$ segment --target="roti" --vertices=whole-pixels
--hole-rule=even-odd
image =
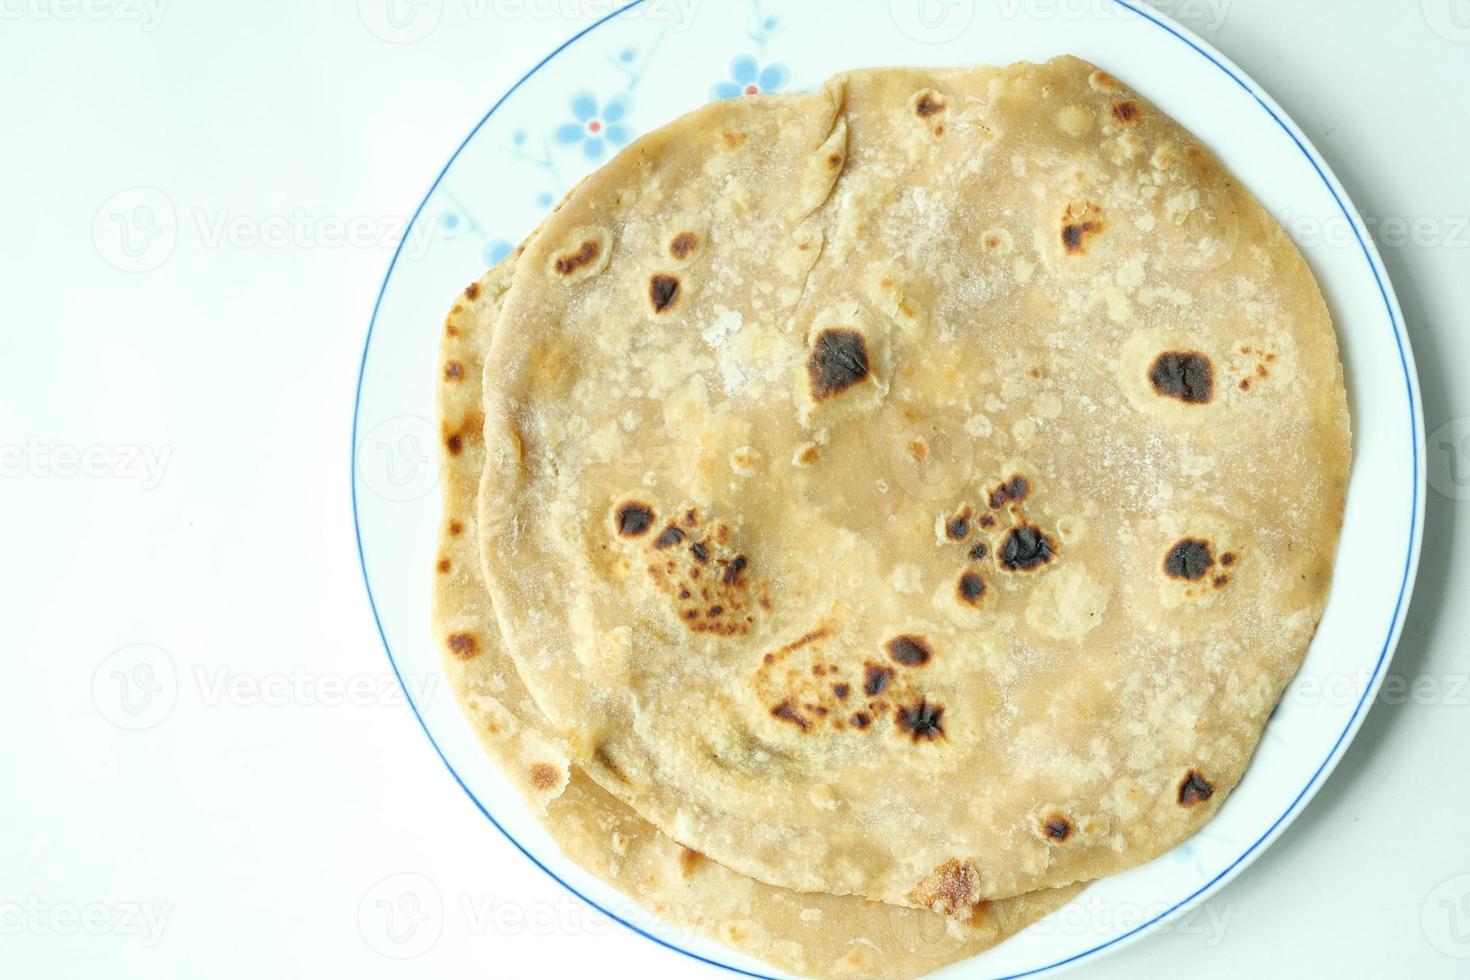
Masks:
[[[434,619],[445,671],[457,700],[488,754],[522,793],[566,856],[663,918],[672,927],[698,932],[793,973],[821,977],[867,978],[916,976],[985,950],[1060,906],[1081,889],[1056,889],[992,904],[973,924],[961,928],[931,912],[894,907],[857,898],[801,894],[768,886],[737,874],[674,842],[572,765],[562,739],[539,714],[499,641],[493,610],[483,584],[476,538],[476,502],[484,456],[482,442],[473,437],[446,445],[441,454],[444,516],[435,574]],[[438,383],[440,419],[449,430],[473,429],[472,420],[480,414],[483,361],[517,257],[512,257],[464,291],[446,322]]]
[[[1351,447],[1342,372],[1328,309],[1305,261],[1267,213],[1196,138],[1110,74],[1074,58],[1001,69],[863,71],[837,77],[815,94],[718,102],[642,139],[579,188],[526,248],[510,281],[484,377],[485,462],[477,538],[504,649],[572,765],[674,841],[737,873],[782,889],[869,898],[973,921],[990,901],[1115,873],[1156,856],[1201,828],[1241,778],[1272,708],[1303,659],[1325,604],[1344,502]],[[447,444],[482,432],[478,415],[446,429]]]

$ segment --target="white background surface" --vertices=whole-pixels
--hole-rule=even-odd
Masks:
[[[226,5],[195,0],[0,0],[0,583],[5,638],[0,700],[0,976],[337,977],[719,976],[622,930],[570,898],[496,835],[444,770],[403,702],[373,627],[357,565],[348,498],[351,404],[370,309],[401,226],[455,146],[497,97],[557,43],[611,8],[599,0],[444,1],[436,28],[412,43],[384,42],[379,0]],[[1177,0],[1165,6],[1241,65],[1301,123],[1377,228],[1419,358],[1430,437],[1428,526],[1420,583],[1387,691],[1321,796],[1263,858],[1184,923],[1078,971],[1075,976],[1464,976],[1470,973],[1470,613],[1465,514],[1470,491],[1470,394],[1454,378],[1470,368],[1470,178],[1470,4],[1463,0]],[[120,250],[118,192],[141,186],[166,196],[178,220],[136,263]],[[422,927],[406,945],[387,941],[378,900],[422,894]],[[123,711],[118,676],[147,681],[164,685],[141,714]],[[1038,3],[1066,17],[1094,0]]]

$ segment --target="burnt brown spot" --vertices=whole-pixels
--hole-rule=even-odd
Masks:
[[[684,540],[686,536],[683,531],[673,524],[669,524],[654,541],[654,548],[658,550],[666,550],[679,544]]]
[[[471,659],[479,653],[480,647],[478,637],[472,632],[457,632],[449,635],[447,639],[447,647],[453,655],[463,660]]]
[[[1021,475],[1015,475],[991,491],[988,502],[992,509],[999,509],[1011,502],[1019,503],[1023,502],[1030,496],[1031,486],[1028,479]]]
[[[969,535],[971,531],[971,520],[973,513],[969,507],[965,507],[962,511],[950,519],[946,526],[946,534],[949,539],[956,542],[964,541]]]
[[[594,262],[598,257],[601,251],[601,247],[597,241],[588,239],[581,244],[577,250],[557,258],[554,264],[555,271],[562,276],[569,276],[578,270]]]
[[[624,537],[633,538],[642,537],[654,523],[655,516],[650,507],[642,503],[634,501],[621,504],[615,511],[615,522],[618,534]]]
[[[991,515],[987,514],[980,517],[980,526],[986,530],[996,527],[996,519]]]
[[[971,921],[979,903],[979,871],[974,862],[953,859],[936,868],[922,879],[908,897],[915,904],[939,914],[963,921]]]
[[[463,523],[457,520],[451,520],[448,525],[449,534],[456,537],[462,535],[464,531],[464,527]]]
[[[1077,254],[1081,253],[1085,234],[1093,229],[1090,224],[1071,224],[1064,226],[1062,236],[1065,249],[1070,254]]]
[[[1112,110],[1114,117],[1125,124],[1133,124],[1141,118],[1142,111],[1135,101],[1121,101],[1113,105]]]
[[[684,231],[676,235],[671,241],[669,245],[670,254],[677,259],[684,260],[699,247],[700,239],[698,235],[691,231]]]
[[[1178,801],[1181,806],[1191,807],[1208,800],[1213,796],[1214,787],[1198,770],[1190,770],[1180,785],[1178,791]]]
[[[1098,210],[1090,203],[1079,206],[1069,205],[1064,212],[1061,233],[1062,243],[1067,254],[1072,255],[1085,254],[1087,241],[1090,236],[1100,233],[1104,227]]]
[[[833,153],[828,157],[827,162],[830,169],[836,170],[842,166],[845,157],[840,153]]]
[[[945,104],[938,99],[935,93],[929,92],[923,92],[919,97],[915,105],[915,112],[918,117],[927,119],[941,112],[946,108]]]
[[[807,365],[812,394],[815,400],[821,401],[839,394],[860,383],[868,376],[869,362],[863,337],[858,331],[849,329],[827,329],[817,337]]]
[[[895,714],[895,722],[899,728],[909,734],[915,742],[936,740],[943,737],[944,733],[942,722],[944,708],[921,697],[918,701],[910,705],[900,707]]]
[[[1237,560],[1237,555],[1233,552],[1227,552],[1220,557],[1220,564],[1227,568],[1233,566]]]
[[[1043,835],[1049,842],[1062,843],[1070,838],[1074,830],[1074,825],[1065,815],[1054,813],[1043,819],[1041,826]]]
[[[865,712],[857,712],[851,716],[850,723],[856,728],[860,730],[865,730],[871,725],[872,721],[871,716]]]
[[[1025,525],[1011,530],[1001,547],[999,557],[1001,565],[1010,571],[1031,571],[1052,561],[1056,554],[1056,544],[1052,538],[1033,525]]]
[[[452,563],[450,559],[446,558],[440,558],[437,564],[437,570],[441,573],[449,573],[452,568]]]
[[[743,574],[748,566],[748,559],[743,555],[739,555],[726,567],[721,579],[722,583],[726,585],[738,585],[742,583]]]
[[[472,301],[477,299],[480,292],[480,288],[478,283],[471,283],[465,288],[464,293],[465,297]]]
[[[649,296],[655,313],[662,313],[673,307],[677,303],[681,290],[680,280],[674,276],[662,274],[652,276],[650,281]]]
[[[446,363],[444,371],[444,377],[446,381],[456,382],[462,379],[464,375],[464,370],[462,362],[452,360]]]
[[[767,586],[750,580],[748,572],[751,562],[736,549],[729,526],[717,521],[707,521],[693,508],[665,524],[646,546],[647,570],[659,589],[676,602],[674,611],[694,632],[730,636],[748,632],[755,619],[753,608],[770,609]]]
[[[559,779],[557,770],[551,765],[543,763],[537,763],[530,768],[530,781],[535,788],[545,791],[554,788]]]
[[[793,700],[787,699],[774,707],[770,712],[773,716],[781,720],[794,724],[804,731],[810,729],[810,723],[802,717]]]
[[[989,553],[989,545],[984,542],[980,542],[973,547],[968,554],[969,561],[981,561],[988,557]]]
[[[840,682],[832,685],[833,694],[840,700],[844,700],[848,698],[850,694],[850,685],[844,682]]]
[[[868,663],[865,668],[864,692],[870,696],[881,695],[891,684],[895,676],[892,668],[884,666]]]
[[[1171,398],[1190,404],[1206,404],[1212,400],[1214,389],[1213,367],[1209,358],[1202,353],[1173,351],[1160,354],[1151,367],[1149,373],[1149,379],[1155,391],[1161,396]]]
[[[961,601],[971,605],[978,605],[985,594],[986,588],[983,578],[979,574],[972,572],[966,572],[961,576],[958,586],[958,593]]]
[[[1221,574],[1214,579],[1213,584],[1216,589],[1221,589],[1225,587],[1229,584],[1230,580],[1229,576]]]
[[[1249,378],[1240,380],[1238,388],[1242,391],[1249,391],[1251,387],[1251,382]]]
[[[448,422],[444,423],[442,429],[444,445],[448,453],[453,456],[460,456],[469,441],[481,438],[483,427],[483,416],[476,414],[467,417],[462,421],[457,429],[450,429]]]
[[[890,658],[901,665],[912,667],[924,666],[932,657],[933,653],[926,641],[919,637],[908,635],[903,635],[890,640],[885,647]]]
[[[1205,578],[1215,563],[1211,546],[1208,541],[1195,538],[1184,538],[1175,544],[1166,555],[1163,568],[1166,574],[1172,578],[1190,581],[1199,581]]]
[[[678,859],[681,872],[685,878],[690,877],[702,862],[704,856],[698,851],[685,847],[681,851]]]

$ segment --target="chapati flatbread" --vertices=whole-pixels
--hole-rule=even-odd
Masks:
[[[441,455],[444,516],[435,576],[434,626],[449,684],[485,750],[527,799],[565,855],[661,917],[671,928],[693,931],[797,974],[821,977],[864,978],[917,976],[984,951],[1066,903],[1080,888],[1056,889],[992,904],[974,923],[961,927],[928,911],[899,908],[851,897],[805,895],[769,886],[737,874],[672,841],[572,765],[562,739],[542,719],[499,641],[493,610],[481,576],[476,531],[476,499],[485,455],[473,421],[480,415],[483,362],[516,258],[512,257],[467,289],[448,318],[443,337],[438,392],[439,416],[447,431],[467,433],[458,443],[447,439]]]
[[[677,842],[767,884],[932,909],[965,921],[988,901],[1117,872],[1164,852],[1208,821],[1243,773],[1269,714],[1304,655],[1326,601],[1351,455],[1342,372],[1327,308],[1305,261],[1263,209],[1188,132],[1094,65],[1066,58],[1005,69],[863,71],[839,77],[815,94],[713,104],[639,141],[580,188],[527,248],[514,273],[485,377],[481,551],[506,650],[574,765]],[[480,431],[476,417],[446,439]]]

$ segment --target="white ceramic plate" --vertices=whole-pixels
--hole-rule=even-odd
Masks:
[[[772,976],[770,968],[698,937],[679,934],[566,860],[487,759],[441,685],[429,620],[430,577],[439,517],[433,396],[439,324],[457,292],[511,250],[582,175],[606,162],[621,145],[712,98],[812,89],[833,73],[865,66],[1001,64],[1072,53],[1107,67],[1203,139],[1298,240],[1324,289],[1341,338],[1355,427],[1355,458],[1340,557],[1329,608],[1301,673],[1274,716],[1245,779],[1205,831],[1152,863],[1093,885],[1077,901],[991,952],[941,973],[974,980],[1042,975],[1093,957],[1186,914],[1263,852],[1316,793],[1363,721],[1398,638],[1418,559],[1424,497],[1419,389],[1400,311],[1374,245],[1337,180],[1297,127],[1240,70],[1176,23],[1122,0],[834,0],[642,0],[571,39],[496,103],[455,152],[425,199],[384,283],[364,352],[354,429],[354,505],[364,574],[384,643],[427,734],[477,807],[532,860],[579,895],[648,937],[701,960],[755,976]]]

